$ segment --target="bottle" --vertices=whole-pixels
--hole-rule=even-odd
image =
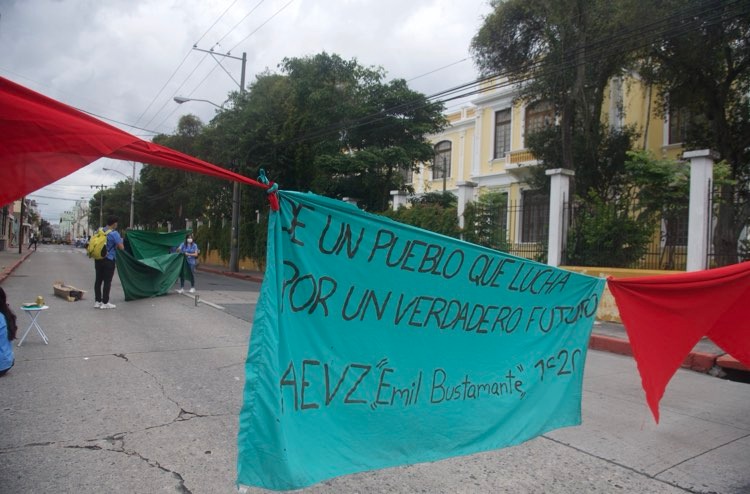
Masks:
[[[44,306],[44,299],[40,294],[36,299],[36,305],[40,307]]]

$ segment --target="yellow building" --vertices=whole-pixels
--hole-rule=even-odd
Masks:
[[[546,233],[546,219],[539,216],[546,206],[548,194],[532,190],[527,183],[529,170],[539,163],[525,145],[525,135],[554,122],[556,117],[549,103],[529,103],[518,99],[518,90],[511,85],[499,84],[492,80],[486,87],[498,86],[483,93],[461,108],[446,115],[450,125],[442,132],[430,137],[435,147],[435,160],[425,164],[410,179],[416,195],[446,190],[459,197],[459,223],[463,226],[462,215],[466,201],[475,201],[487,191],[507,193],[508,212],[518,211],[518,215],[508,214],[507,227],[508,239],[512,245],[538,244]],[[613,79],[609,85],[603,106],[602,121],[615,128],[634,125],[640,136],[634,147],[649,149],[656,157],[677,159],[681,153],[685,122],[679,120],[679,114],[663,117],[659,107],[656,91],[644,85],[635,73],[627,77]],[[405,197],[394,194],[394,209],[405,202]],[[539,254],[538,247],[525,253],[513,252],[530,258]],[[659,235],[655,235],[655,242],[660,242]]]

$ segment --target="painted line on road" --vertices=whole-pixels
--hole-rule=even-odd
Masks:
[[[225,310],[225,308],[219,305],[201,299],[197,302],[204,304],[205,304],[220,310]]]

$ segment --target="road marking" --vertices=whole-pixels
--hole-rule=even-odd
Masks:
[[[220,310],[225,310],[225,308],[219,305],[205,300],[201,298],[199,298],[198,303],[202,303],[210,306]],[[191,299],[195,300],[195,296],[188,293],[184,293],[180,295],[182,295]]]

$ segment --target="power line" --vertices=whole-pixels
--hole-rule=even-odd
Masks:
[[[222,41],[230,34],[246,19],[258,8],[263,4],[265,0],[260,0],[249,12],[226,33],[213,45],[214,47],[219,46]],[[195,47],[197,46],[197,42],[194,46]]]
[[[227,52],[226,55],[230,55],[232,51],[258,31],[289,6],[294,0],[290,0],[262,23],[255,29]],[[192,96],[203,84],[214,71],[216,70],[217,66],[214,66],[192,90],[188,92],[188,97]],[[174,113],[178,109],[175,108],[161,120],[157,127],[161,127]],[[261,0],[240,22],[244,21],[264,0]],[[221,40],[222,40],[237,27],[241,23],[237,23]],[[169,101],[169,99],[159,110],[152,119],[164,108]],[[184,83],[179,87],[181,87],[187,82],[187,78]],[[221,66],[221,63],[217,60],[218,65]],[[176,95],[179,88],[174,94]],[[193,72],[188,77],[192,76]],[[219,41],[215,44],[218,45]],[[205,60],[205,57],[201,60]]]
[[[225,10],[204,33],[204,34],[199,37],[199,39],[194,42],[193,46],[195,47],[208,33],[223,17],[231,8],[233,6],[237,3],[238,0],[234,0]]]
[[[136,125],[147,112],[162,93],[169,83],[175,76],[192,52],[192,50],[188,50],[185,56],[165,82],[145,109],[141,114],[136,121]],[[193,45],[195,47],[224,16],[238,0],[234,0],[225,10]],[[173,95],[176,95],[179,90],[187,81],[203,62],[205,60],[205,56],[204,56],[179,87],[175,91]],[[156,117],[170,100],[167,100],[146,124],[147,126]],[[157,127],[161,127],[160,123]]]
[[[230,49],[230,53],[232,51],[258,31],[279,14],[289,6],[295,0],[290,0],[272,15],[265,21],[261,24],[254,30],[239,42],[235,46]]]
[[[535,80],[541,76],[561,72],[590,62],[591,58],[599,57],[603,58],[620,54],[618,45],[625,41],[640,39],[640,43],[633,46],[632,49],[642,48],[650,45],[654,37],[671,38],[693,31],[696,25],[709,25],[723,18],[723,12],[717,10],[712,5],[701,5],[676,11],[660,19],[633,29],[624,29],[612,36],[598,40],[578,48],[571,53],[576,54],[581,50],[586,50],[587,60],[577,61],[575,56],[566,57],[572,62],[554,64],[549,62],[534,62],[527,67],[526,76],[509,80],[510,71],[494,74],[435,93],[426,98],[430,101],[423,104],[421,99],[405,102],[344,124],[334,124],[315,130],[304,135],[277,143],[278,147],[320,137],[329,134],[370,124],[393,116],[393,112],[415,110],[430,104],[444,103],[474,95]],[[679,16],[692,18],[688,23],[675,27],[670,23]],[[482,87],[484,83],[493,80],[501,80],[501,82]],[[735,0],[722,6],[740,3],[744,0]],[[736,16],[748,13],[741,9]],[[651,38],[643,36],[651,33]],[[703,16],[711,12],[712,16]],[[588,52],[587,48],[595,48]]]

